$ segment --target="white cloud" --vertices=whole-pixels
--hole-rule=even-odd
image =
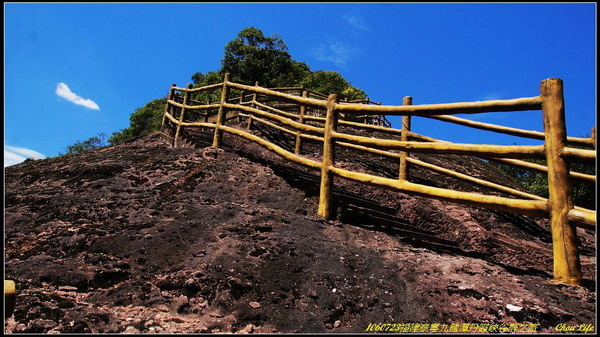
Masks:
[[[80,105],[93,110],[100,110],[99,105],[90,99],[85,99],[79,96],[71,91],[67,84],[61,82],[57,84],[56,93],[58,96],[63,98],[75,104]]]
[[[350,59],[356,52],[358,48],[351,47],[344,43],[339,41],[338,41],[325,45],[320,45],[316,47],[314,51],[314,55],[318,60],[327,62],[331,62],[340,67],[345,67]]]
[[[4,154],[4,167],[14,165],[22,162],[28,158],[32,157],[34,158],[41,159],[46,158],[46,156],[36,151],[27,148],[23,148],[5,145]]]
[[[23,162],[26,158],[17,154],[5,150],[4,153],[4,167],[10,166]]]
[[[352,27],[359,30],[370,32],[371,30],[364,22],[362,18],[354,14],[344,14],[342,17],[346,23],[347,23]]]

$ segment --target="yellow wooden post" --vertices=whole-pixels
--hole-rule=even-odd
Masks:
[[[174,89],[172,88],[176,87],[176,84],[172,84],[171,88],[169,89],[169,93],[167,97],[167,100],[161,124],[161,129],[159,130],[163,131],[165,123],[166,118],[166,114],[169,110],[169,106],[170,106],[168,101],[173,99],[174,95]]]
[[[225,105],[227,100],[229,89],[228,85],[230,74],[225,72],[223,83],[221,94],[220,103],[220,107],[219,105],[213,142],[213,147],[220,147],[222,140],[223,132],[219,127],[224,124],[226,113],[224,105]]]
[[[299,155],[301,154],[302,142],[301,131],[297,131],[296,133],[295,148],[295,154]],[[300,123],[304,123],[304,117],[306,113],[306,105],[300,103],[299,115],[298,122]],[[304,99],[308,97],[308,91],[305,90],[303,85],[301,91],[301,95]]]
[[[190,96],[189,89],[193,88],[192,87],[192,84],[188,84],[186,90],[184,94],[183,104],[181,108],[181,111],[179,119],[179,123],[183,123],[185,116],[186,105],[189,105]],[[174,139],[174,143],[173,146],[178,148],[179,144],[180,136],[181,124],[178,124],[177,127]]]
[[[242,89],[240,96],[239,103],[237,104],[242,105],[244,98],[245,93]],[[238,111],[238,123],[241,123],[242,119],[243,118],[239,115],[240,111]]]
[[[581,268],[578,250],[576,243],[576,227],[568,222],[567,214],[574,206],[572,199],[572,191],[569,172],[569,165],[561,156],[561,152],[566,143],[565,109],[564,104],[562,79],[550,78],[541,82],[541,91],[545,136],[545,146],[548,170],[549,197],[548,202],[550,217],[553,246],[554,274],[554,282],[567,284],[580,285],[582,280]]]
[[[399,180],[408,180],[408,175],[409,173],[407,157],[408,158],[408,151],[401,151],[400,153]],[[401,141],[408,141],[408,132],[410,132],[411,124],[411,118],[410,114],[405,116],[402,116]],[[403,99],[403,105],[412,105],[412,97],[406,95]]]
[[[208,123],[208,119],[210,118],[210,110],[206,109],[208,110],[204,111],[204,123]],[[207,99],[206,101],[206,105],[208,105],[210,104],[210,100]],[[207,129],[203,127],[202,129],[203,131]]]
[[[209,122],[210,115],[209,111],[211,110],[207,110],[205,111],[204,122],[207,123]],[[206,105],[209,105],[210,103],[210,99],[207,99],[206,101]]]
[[[251,130],[252,126],[252,114],[249,114],[247,126],[247,130]],[[252,96],[252,105],[250,105],[254,108],[257,106],[253,103],[255,103],[257,98],[257,94],[255,92]],[[256,81],[254,85],[258,87],[260,85],[260,81]]]
[[[335,142],[331,134],[337,130],[337,113],[335,109],[335,106],[337,102],[337,94],[330,94],[327,103],[327,111],[324,134],[323,157],[321,168],[321,175],[320,194],[318,215],[326,219],[331,219],[331,203],[333,180],[333,174],[330,169],[335,165]]]
[[[594,127],[596,126],[592,127],[591,132],[592,144],[595,150],[596,148],[596,127]]]
[[[14,281],[4,279],[4,290],[5,310],[4,317],[5,319],[12,316],[15,307],[16,297],[16,286]]]

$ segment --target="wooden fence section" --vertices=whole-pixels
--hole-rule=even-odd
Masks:
[[[581,268],[576,243],[575,225],[595,229],[597,212],[573,205],[571,179],[578,179],[595,184],[596,176],[569,171],[569,161],[595,161],[595,151],[572,147],[577,146],[595,147],[595,127],[590,138],[566,137],[566,130],[562,81],[554,77],[541,82],[540,96],[513,99],[442,104],[413,105],[411,97],[405,97],[402,106],[384,106],[368,100],[357,102],[340,102],[336,95],[325,96],[302,87],[266,88],[230,82],[227,73],[222,83],[197,88],[172,86],[164,112],[163,127],[175,129],[173,144],[178,147],[182,127],[201,127],[214,129],[213,146],[221,146],[224,133],[233,134],[261,145],[292,162],[322,171],[318,214],[326,219],[332,216],[332,188],[336,177],[397,191],[469,205],[516,213],[550,218],[554,259],[554,278],[557,283],[581,284]],[[548,199],[437,166],[409,157],[411,152],[469,155],[547,173],[549,189]],[[537,146],[518,146],[461,144],[448,142],[417,134],[410,130],[412,116],[431,118],[484,130],[543,140],[545,144]],[[393,179],[347,170],[336,166],[335,149],[336,145],[389,157],[399,161],[399,179]],[[448,115],[527,110],[543,110],[544,132],[524,130],[473,121]],[[408,182],[410,165],[415,165],[492,189],[513,196],[509,197],[486,195],[479,193],[458,191]],[[294,153],[245,130],[225,125],[228,119],[235,118],[248,120],[247,129],[251,129],[253,123],[260,123],[295,137]],[[323,142],[322,161],[302,157],[302,143],[304,139]],[[396,140],[359,136],[341,132],[340,126],[385,133],[398,136]],[[218,103],[191,101],[190,94],[218,89],[221,97]],[[402,115],[402,129],[394,129],[383,123],[372,122],[386,120],[385,115]],[[546,159],[547,166],[532,163],[521,159]],[[194,114],[195,118],[185,119],[188,113]],[[364,116],[374,117],[367,121]],[[239,96],[230,97],[233,92]]]

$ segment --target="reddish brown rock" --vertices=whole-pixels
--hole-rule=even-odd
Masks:
[[[195,333],[240,331],[252,323],[255,332],[294,332],[317,333],[332,331],[346,333],[363,333],[370,323],[535,323],[539,332],[553,332],[557,324],[595,324],[596,293],[593,289],[596,268],[594,232],[578,230],[585,287],[552,286],[552,253],[547,221],[423,198],[352,183],[339,178],[334,181],[338,220],[324,221],[316,216],[320,173],[288,164],[268,150],[226,134],[223,149],[216,150],[199,141],[198,148],[172,148],[155,133],[134,141],[82,154],[26,162],[5,168],[5,278],[16,280],[18,292],[14,316],[5,323],[5,332],[120,333],[124,332]],[[512,183],[489,164],[468,157],[417,155],[420,159],[505,184]],[[342,149],[338,153],[338,166],[397,178],[398,163]],[[410,180],[440,187],[487,192],[456,180],[415,168]],[[319,158],[321,145],[307,141],[303,150],[307,157]],[[257,127],[255,131],[287,145],[285,136]],[[508,304],[523,308],[517,312],[506,308]],[[250,302],[260,303],[260,310],[249,307]],[[211,140],[210,133],[196,135]],[[169,310],[174,303],[179,303],[177,310]]]

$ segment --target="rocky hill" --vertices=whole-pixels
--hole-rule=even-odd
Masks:
[[[220,332],[262,333],[281,332],[365,332],[370,323],[421,323],[393,326],[398,329],[458,330],[532,328],[539,332],[557,332],[556,325],[596,324],[595,260],[595,232],[578,229],[585,288],[550,284],[552,269],[551,241],[546,220],[471,207],[398,193],[336,179],[337,220],[327,221],[317,217],[319,173],[286,162],[257,145],[226,134],[224,149],[211,148],[205,141],[211,134],[185,134],[197,147],[171,148],[159,132],[133,141],[80,154],[25,162],[5,169],[5,278],[16,280],[18,293],[14,316],[5,321],[5,332],[161,333]],[[507,184],[511,182],[491,165],[469,157],[417,155],[419,159]],[[390,176],[397,175],[397,163],[374,156],[339,150],[339,166]],[[411,172],[411,181],[464,190],[478,190],[457,180],[415,168]],[[255,131],[285,145],[289,139],[259,127]],[[306,144],[306,156],[319,156],[319,144]]]

